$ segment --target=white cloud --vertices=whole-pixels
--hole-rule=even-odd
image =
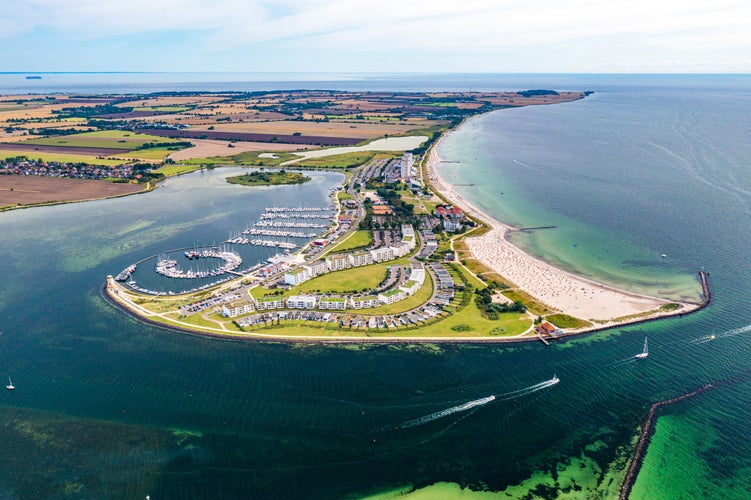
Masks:
[[[572,42],[607,43],[608,37],[618,37],[619,43],[650,57],[648,49],[690,52],[712,48],[730,50],[751,49],[751,38],[745,34],[751,15],[751,6],[744,0],[686,0],[681,2],[654,0],[537,0],[533,2],[513,0],[233,0],[121,0],[114,2],[99,0],[26,0],[10,7],[7,0],[0,0],[0,37],[13,38],[25,31],[52,34],[62,40],[95,40],[119,36],[162,33],[196,37],[206,46],[218,51],[232,48],[280,45],[289,50],[338,50],[367,53],[397,50],[463,52],[514,50],[549,45],[553,53],[557,44]]]

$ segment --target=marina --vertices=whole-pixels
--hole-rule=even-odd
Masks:
[[[241,231],[233,231],[221,246],[214,244],[200,244],[167,251],[140,260],[124,268],[114,279],[124,283],[132,290],[155,296],[177,295],[205,290],[239,277],[247,276],[263,268],[267,262],[277,262],[284,259],[289,252],[301,248],[308,241],[319,236],[330,224],[310,221],[328,219],[333,222],[335,214],[333,207],[265,207],[258,220]],[[166,279],[197,281],[196,285],[188,289],[172,289],[168,281],[155,280],[147,275],[137,281],[133,276],[138,266],[154,258],[154,274]],[[283,253],[262,257],[250,250],[241,250],[241,247],[265,249],[280,249]],[[244,269],[240,269],[249,254],[252,261],[256,260],[255,264]],[[224,261],[220,266],[210,265],[210,258]],[[147,285],[137,282],[146,281]],[[235,251],[232,245],[238,245]]]

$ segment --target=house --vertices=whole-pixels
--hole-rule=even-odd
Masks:
[[[543,321],[541,324],[536,327],[536,331],[541,335],[546,336],[558,336],[563,334],[563,331],[547,321]]]
[[[372,208],[373,215],[393,215],[393,210],[387,205],[372,205],[371,210]]]

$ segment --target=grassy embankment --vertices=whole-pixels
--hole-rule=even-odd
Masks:
[[[347,238],[327,251],[325,255],[332,255],[332,254],[348,252],[354,250],[368,248],[373,242],[372,231],[365,229],[367,230],[356,230]]]

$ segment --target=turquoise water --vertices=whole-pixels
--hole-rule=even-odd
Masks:
[[[564,105],[503,111],[475,119],[444,143],[443,156],[461,162],[462,175],[485,179],[476,194],[482,207],[505,221],[525,225],[558,225],[519,243],[546,258],[589,275],[652,291],[660,287],[678,296],[696,294],[695,271],[707,267],[715,296],[711,307],[689,317],[612,330],[553,345],[482,346],[336,347],[230,342],[191,336],[144,325],[122,314],[100,296],[105,276],[142,257],[202,241],[221,240],[269,203],[324,203],[328,188],[341,180],[340,174],[316,174],[312,183],[272,188],[229,186],[221,178],[230,171],[200,172],[170,180],[162,190],[121,199],[8,212],[0,215],[0,377],[9,372],[17,390],[0,393],[0,493],[8,498],[249,498],[342,498],[427,487],[443,496],[484,489],[517,498],[532,490],[539,497],[612,497],[639,425],[650,404],[716,381],[737,376],[741,382],[721,386],[663,411],[634,498],[679,498],[713,493],[717,498],[745,498],[750,487],[751,450],[743,437],[751,433],[749,381],[744,377],[751,367],[751,309],[747,302],[749,247],[749,130],[741,125],[749,113],[749,79],[614,78],[538,76],[524,87],[582,88],[597,91],[590,99]],[[640,364],[631,361],[649,335],[650,357]],[[562,381],[539,391],[531,388],[555,375]],[[448,412],[494,395],[489,403]],[[512,160],[536,167],[533,175]],[[715,341],[700,340],[715,331]]]

